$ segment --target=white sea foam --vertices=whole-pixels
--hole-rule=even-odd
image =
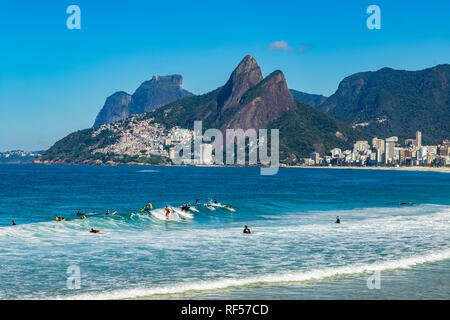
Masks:
[[[151,211],[152,216],[160,220],[167,221],[174,221],[178,222],[182,221],[182,220],[178,213],[172,209],[172,211],[169,215],[169,217],[168,218],[164,212],[164,209],[160,208],[162,209],[156,209]]]
[[[390,261],[382,261],[371,264],[356,264],[332,268],[326,268],[314,270],[302,271],[280,274],[272,274],[243,278],[233,278],[175,284],[171,286],[165,286],[149,288],[126,289],[100,293],[89,293],[72,296],[58,296],[54,299],[78,299],[83,300],[98,299],[102,300],[113,299],[124,299],[144,297],[151,297],[157,295],[164,295],[179,294],[196,291],[210,291],[235,287],[254,285],[293,283],[322,280],[331,277],[374,272],[377,271],[386,271],[398,269],[406,269],[421,264],[435,262],[450,259],[450,248],[433,252],[423,255],[412,256]]]

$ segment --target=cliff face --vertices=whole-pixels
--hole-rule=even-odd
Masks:
[[[257,129],[266,128],[269,123],[279,118],[284,112],[296,109],[296,104],[291,94],[288,89],[283,73],[280,71],[275,71],[260,82],[248,90],[241,96],[237,105],[240,111],[236,113],[224,124],[223,129],[238,128],[247,129],[252,128]]]
[[[107,98],[104,106],[98,115],[95,122],[94,126],[99,126],[103,124],[112,123],[126,118],[130,116],[129,105],[132,99],[132,96],[124,92],[117,92]]]
[[[228,109],[238,107],[240,100],[247,90],[256,85],[263,80],[263,77],[260,68],[253,56],[247,55],[232,73],[229,79],[220,92],[217,101],[219,109],[222,114]]]
[[[94,124],[94,127],[122,120],[132,115],[144,113],[150,111],[174,101],[192,94],[182,88],[182,75],[172,75],[168,76],[154,76],[151,80],[143,82],[132,96],[124,92],[117,92],[107,98],[104,106],[98,115]]]

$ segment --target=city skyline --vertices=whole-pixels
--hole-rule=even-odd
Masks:
[[[450,166],[450,140],[444,139],[440,145],[422,145],[422,132],[417,130],[415,139],[405,139],[403,144],[396,135],[385,139],[380,139],[375,136],[372,140],[372,148],[367,140],[356,141],[352,150],[348,150],[343,151],[339,148],[334,148],[326,155],[321,155],[317,152],[313,152],[310,158],[303,159],[303,164],[308,165],[339,165],[382,166],[432,166]]]

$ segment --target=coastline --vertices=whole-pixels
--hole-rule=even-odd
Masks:
[[[349,169],[372,170],[382,170],[405,171],[412,171],[433,172],[441,172],[450,173],[450,167],[436,167],[414,166],[392,167],[370,167],[348,166],[331,166],[333,167],[325,166],[285,166],[291,168],[309,168],[320,169],[318,168],[327,169]]]
[[[382,170],[405,171],[439,172],[450,173],[450,167],[437,167],[415,166],[387,167],[368,166],[364,167],[358,166],[316,166],[294,165],[281,165],[280,168],[289,168],[332,169],[340,169],[375,170]],[[189,165],[190,164],[183,165],[163,163],[159,164],[141,163],[136,162],[124,163],[113,162],[111,161],[105,163],[94,161],[87,161],[83,163],[71,163],[35,160],[31,164],[50,165],[93,165],[116,166],[164,166],[173,166],[212,167],[263,167],[252,165],[245,166],[237,165],[219,165],[211,164]]]

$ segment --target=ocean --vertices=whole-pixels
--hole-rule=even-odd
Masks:
[[[259,168],[217,167],[0,165],[0,299],[450,299],[450,173],[374,170],[281,168],[275,176],[261,176]],[[189,201],[193,204],[197,198],[202,205],[217,199],[219,204],[232,205],[235,211],[220,207],[195,206],[198,212],[191,212],[192,216],[179,214],[178,208]],[[176,209],[167,221],[161,210],[167,205]],[[153,203],[154,213],[141,213],[140,209],[149,202]],[[77,210],[87,213],[98,212],[84,220],[77,219]],[[252,234],[242,234],[244,224],[251,228]],[[104,235],[88,233],[91,228],[103,231]],[[118,212],[113,216],[103,215],[107,209]],[[55,221],[54,215],[67,218],[64,222]],[[335,224],[336,216],[340,216],[341,224]],[[11,226],[11,219],[18,225]]]

